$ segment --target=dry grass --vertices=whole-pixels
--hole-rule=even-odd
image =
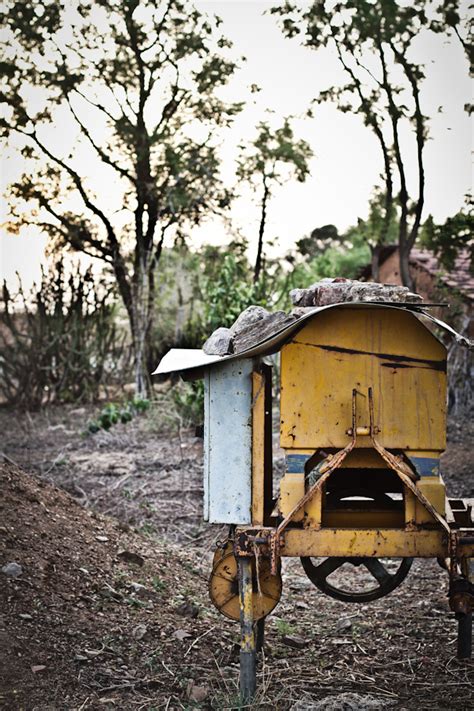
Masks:
[[[34,589],[18,582],[19,589],[8,602],[8,633],[11,645],[15,635],[32,651],[39,639],[52,664],[62,670],[58,677],[35,675],[31,683],[44,700],[27,709],[141,709],[238,708],[238,627],[219,616],[207,599],[207,577],[214,541],[223,535],[219,527],[206,526],[201,519],[202,446],[191,431],[160,434],[154,421],[145,417],[88,438],[80,435],[90,413],[62,407],[15,422],[11,413],[1,412],[0,425],[4,434],[3,446],[9,458],[70,492],[81,507],[66,497],[32,484],[38,499],[47,498],[51,527],[64,517],[62,534],[50,528],[45,539],[34,538],[35,524],[14,533],[20,539],[2,553],[2,565],[6,555],[25,556],[31,567],[39,556],[54,562],[59,579],[74,566],[75,576],[58,596],[49,577],[31,578]],[[320,594],[308,581],[297,559],[284,563],[284,596],[268,621],[265,650],[259,669],[259,693],[253,708],[288,709],[299,700],[316,700],[351,691],[370,696],[394,709],[469,709],[474,701],[473,663],[455,660],[456,625],[447,605],[446,574],[432,561],[417,561],[403,586],[382,600],[362,606],[346,605]],[[465,479],[467,445],[456,441],[445,459],[446,477],[456,495],[473,484]],[[116,561],[117,548],[130,545],[146,557],[146,567],[139,571]],[[64,553],[57,539],[67,531],[84,558],[83,565]],[[138,581],[153,593],[143,606],[130,585]],[[89,592],[84,592],[78,567],[95,570]],[[306,641],[303,650],[286,646],[283,637],[287,633],[300,636]],[[97,528],[107,531],[107,544],[96,541]],[[90,509],[116,518],[120,522],[89,515]],[[43,600],[45,613],[38,613],[34,600]],[[83,649],[100,650],[99,655],[87,657]],[[148,630],[140,640],[136,631],[143,624]],[[10,525],[18,530],[19,516],[14,514]],[[194,702],[197,686],[206,697]],[[33,622],[20,618],[18,614],[33,614]],[[176,629],[186,633],[181,640],[175,638]],[[109,585],[117,595],[103,595]]]

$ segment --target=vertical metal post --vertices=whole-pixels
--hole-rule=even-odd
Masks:
[[[472,613],[457,613],[456,617],[458,621],[457,652],[457,657],[460,659],[467,659],[471,658],[472,652]]]
[[[260,653],[263,649],[264,644],[265,628],[265,616],[255,623],[256,648],[256,654]]]
[[[241,639],[240,660],[240,691],[241,701],[246,704],[253,699],[256,689],[256,661],[255,636],[253,622],[253,595],[252,572],[252,559],[248,557],[241,557],[239,560],[239,584],[240,606]]]

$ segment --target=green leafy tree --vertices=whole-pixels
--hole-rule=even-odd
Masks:
[[[422,244],[434,252],[442,264],[448,271],[454,268],[456,259],[463,250],[469,251],[471,271],[474,271],[474,214],[472,201],[465,210],[461,211],[450,217],[442,224],[436,224],[432,216],[428,217],[423,226],[421,238]]]
[[[148,389],[147,343],[152,329],[156,268],[161,256],[164,238],[170,230],[198,223],[209,213],[225,209],[231,197],[219,178],[218,132],[232,121],[242,104],[226,103],[219,94],[237,67],[226,55],[231,44],[218,33],[219,20],[210,20],[186,0],[169,0],[159,3],[148,0],[97,0],[61,4],[50,0],[7,0],[4,4],[3,59],[1,64],[0,97],[4,110],[0,126],[3,139],[22,149],[25,168],[21,179],[11,187],[13,202],[9,229],[18,231],[33,224],[49,235],[51,248],[67,247],[102,260],[112,269],[129,319],[134,349],[136,392],[142,396]],[[76,139],[65,148],[56,138],[63,122],[74,126]],[[93,177],[101,174],[100,192],[95,193]]]
[[[366,220],[359,219],[357,225],[351,227],[343,233],[339,233],[333,225],[329,225],[313,230],[310,237],[304,238],[296,244],[304,246],[299,253],[300,258],[296,260],[289,275],[289,286],[299,288],[303,285],[307,285],[324,278],[344,277],[350,279],[357,278],[361,269],[369,262],[371,254],[367,238],[370,233],[370,217]]]
[[[399,217],[397,209],[398,205],[397,200],[390,198],[390,209],[387,213],[387,196],[381,189],[376,187],[369,203],[369,213],[366,220],[359,219],[357,227],[352,228],[352,231],[356,231],[363,239],[370,249],[372,279],[379,282],[380,254],[384,245],[393,244],[397,243],[399,225],[398,222]],[[351,229],[346,234],[346,239],[351,239]]]
[[[398,226],[398,239],[401,275],[404,284],[411,286],[409,267],[409,254],[419,234],[425,198],[425,176],[424,151],[428,129],[428,118],[423,112],[420,91],[425,77],[423,65],[412,59],[412,43],[422,31],[451,32],[453,16],[442,12],[443,4],[434,21],[431,16],[437,9],[430,0],[422,0],[409,4],[402,4],[394,0],[346,0],[334,3],[326,0],[318,0],[305,7],[286,2],[271,11],[282,18],[282,29],[289,38],[304,34],[303,44],[317,51],[329,47],[335,49],[346,79],[341,86],[331,87],[319,94],[316,101],[334,101],[341,111],[357,113],[375,134],[382,153],[384,170],[383,174],[384,214],[380,226],[379,246],[386,241],[394,213],[394,202],[399,205]],[[417,198],[410,203],[406,167],[408,151],[402,144],[401,135],[406,126],[411,130],[415,139],[415,155],[418,175]],[[377,249],[372,250],[374,277],[378,274]],[[457,7],[458,2],[451,2],[452,7]]]
[[[369,213],[367,219],[359,218],[356,226],[351,227],[343,233],[339,233],[337,227],[330,224],[314,229],[309,236],[301,238],[297,243],[298,252],[308,261],[323,265],[325,273],[321,276],[338,276],[355,277],[359,269],[371,259],[372,276],[377,282],[380,250],[384,244],[393,244],[397,238],[397,221],[396,206],[392,203],[391,219],[386,227],[385,222],[385,204],[386,196],[379,188],[375,188],[369,204]]]
[[[337,227],[335,225],[329,224],[314,229],[309,236],[306,236],[297,241],[296,246],[299,253],[305,257],[314,258],[330,247],[338,245],[343,241],[343,236],[339,234]]]
[[[208,246],[205,250],[208,254],[214,253],[214,257],[211,261],[212,267],[205,272],[202,282],[203,320],[204,333],[208,335],[218,327],[230,327],[244,309],[253,304],[265,305],[264,300],[257,285],[253,282],[251,268],[246,256],[247,242],[233,242],[225,252],[221,249]]]
[[[472,13],[472,3],[466,4],[462,9],[459,0],[444,0],[437,9],[439,17],[434,19],[431,24],[431,29],[435,32],[444,33],[450,30],[460,43],[463,48],[466,57],[469,63],[471,78],[474,74],[474,17]],[[469,103],[465,105],[466,111],[471,114],[474,109],[473,105]]]
[[[291,178],[295,178],[300,182],[304,182],[309,174],[309,161],[312,157],[313,153],[308,143],[303,140],[296,140],[291,125],[290,118],[286,118],[280,128],[273,130],[267,122],[261,122],[258,126],[258,136],[249,146],[241,146],[238,162],[237,173],[240,180],[248,182],[260,196],[260,216],[258,234],[257,253],[254,270],[254,282],[258,283],[262,271],[264,239],[269,202],[277,186],[281,185]]]

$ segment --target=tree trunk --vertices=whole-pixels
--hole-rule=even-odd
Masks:
[[[371,274],[373,282],[379,282],[380,276],[380,255],[382,244],[377,244],[371,247]]]
[[[413,282],[410,271],[409,265],[409,261],[410,253],[411,249],[405,244],[399,244],[399,251],[400,273],[402,284],[407,287],[411,290],[413,290]]]
[[[140,398],[145,398],[149,396],[151,389],[151,379],[149,371],[149,348],[153,315],[154,295],[154,281],[153,274],[146,274],[152,267],[147,268],[143,263],[139,263],[133,276],[131,285],[115,272],[120,292],[127,312],[132,340],[132,346],[134,369],[135,397]]]
[[[147,397],[149,393],[151,385],[150,381],[150,377],[147,371],[146,344],[145,334],[146,330],[142,324],[136,324],[133,336],[134,368],[135,395],[139,400]]]
[[[135,276],[134,281],[132,312],[132,339],[134,355],[135,389],[136,397],[145,398],[149,396],[151,389],[151,381],[148,358],[154,300],[154,282],[153,275],[148,274],[149,268],[141,262],[138,272]]]
[[[259,228],[258,243],[257,254],[254,271],[254,283],[257,283],[259,279],[262,266],[263,242],[266,219],[267,204],[269,195],[269,190],[267,184],[265,175],[264,174],[263,179],[264,192],[263,192],[261,216]]]

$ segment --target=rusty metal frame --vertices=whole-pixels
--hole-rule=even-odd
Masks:
[[[295,516],[317,493],[321,492],[325,484],[334,470],[338,468],[350,452],[354,449],[358,434],[358,429],[364,429],[363,435],[369,435],[374,448],[386,463],[390,469],[394,471],[400,479],[406,490],[410,491],[423,507],[434,519],[446,535],[446,552],[449,559],[449,573],[451,581],[461,576],[457,572],[458,560],[465,557],[472,548],[469,536],[459,536],[460,532],[454,531],[446,520],[434,507],[431,503],[415,484],[415,475],[413,471],[401,456],[395,455],[383,447],[376,438],[379,428],[375,426],[373,391],[370,387],[368,391],[370,424],[369,428],[357,428],[357,408],[356,399],[357,391],[353,388],[352,395],[352,426],[347,432],[351,439],[347,446],[334,454],[329,455],[318,467],[319,476],[317,480],[275,529],[261,529],[259,534],[251,533],[248,540],[261,545],[269,546],[272,574],[276,573],[281,554],[282,540],[289,524],[293,521]],[[236,545],[236,555],[245,556],[250,554],[244,541],[246,535],[242,533]],[[408,522],[404,530],[415,532],[423,529]],[[458,544],[467,545],[461,555],[458,549]]]
[[[351,440],[347,446],[333,455],[330,454],[321,464],[318,470],[320,475],[318,479],[277,527],[272,537],[271,544],[271,566],[272,574],[276,574],[278,563],[280,556],[280,543],[282,534],[294,517],[316,493],[320,491],[334,470],[340,466],[340,465],[355,446],[357,437],[356,430],[357,412],[356,399],[357,391],[353,388],[352,395],[352,435]]]

